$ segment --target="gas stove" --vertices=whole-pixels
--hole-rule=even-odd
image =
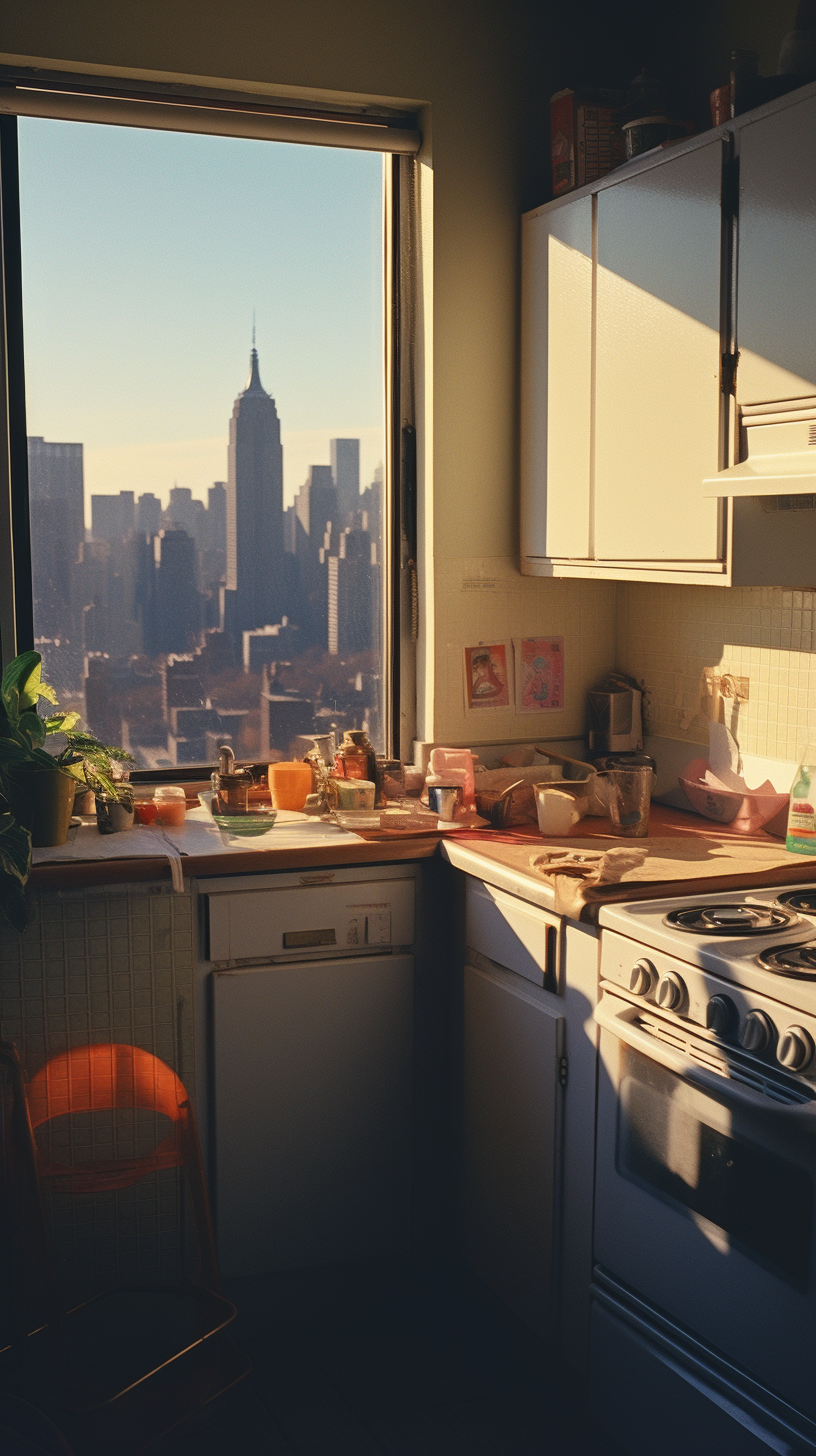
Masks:
[[[672,1023],[678,1036],[682,1028],[708,1043],[750,1058],[783,1074],[816,1085],[816,885],[608,905],[601,910],[601,987]]]

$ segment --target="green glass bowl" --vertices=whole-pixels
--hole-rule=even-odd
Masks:
[[[276,810],[270,810],[262,813],[256,812],[240,815],[225,815],[213,814],[212,818],[221,831],[233,835],[245,837],[256,837],[269,831],[273,827],[276,817]]]

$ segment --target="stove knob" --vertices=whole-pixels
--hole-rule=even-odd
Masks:
[[[647,995],[650,991],[656,977],[655,969],[650,961],[644,958],[636,962],[631,971],[629,985],[630,991],[637,995]]]
[[[811,1064],[814,1056],[814,1044],[809,1032],[798,1026],[791,1026],[781,1034],[777,1051],[777,1058],[780,1065],[791,1071],[802,1072]]]
[[[736,1006],[729,996],[721,995],[715,995],[709,1001],[706,1010],[706,1027],[722,1039],[730,1039],[736,1029],[738,1022],[738,1014]]]
[[[668,972],[661,975],[657,985],[655,998],[658,1005],[664,1009],[677,1010],[685,998],[686,988],[681,978],[673,972]]]
[[[739,1034],[739,1041],[743,1048],[750,1052],[758,1053],[767,1049],[775,1035],[775,1027],[770,1018],[762,1011],[753,1010],[748,1013]]]

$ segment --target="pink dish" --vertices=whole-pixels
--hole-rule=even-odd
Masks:
[[[730,825],[732,829],[745,834],[754,834],[787,809],[789,794],[768,791],[744,794],[739,791],[713,787],[705,783],[704,777],[708,767],[708,760],[698,759],[689,763],[678,780],[695,812],[711,820]]]

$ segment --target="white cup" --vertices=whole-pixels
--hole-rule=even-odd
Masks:
[[[552,788],[547,785],[536,786],[535,794],[538,824],[541,834],[549,836],[562,836],[567,834],[572,825],[578,822],[582,815],[574,797],[567,791]]]

